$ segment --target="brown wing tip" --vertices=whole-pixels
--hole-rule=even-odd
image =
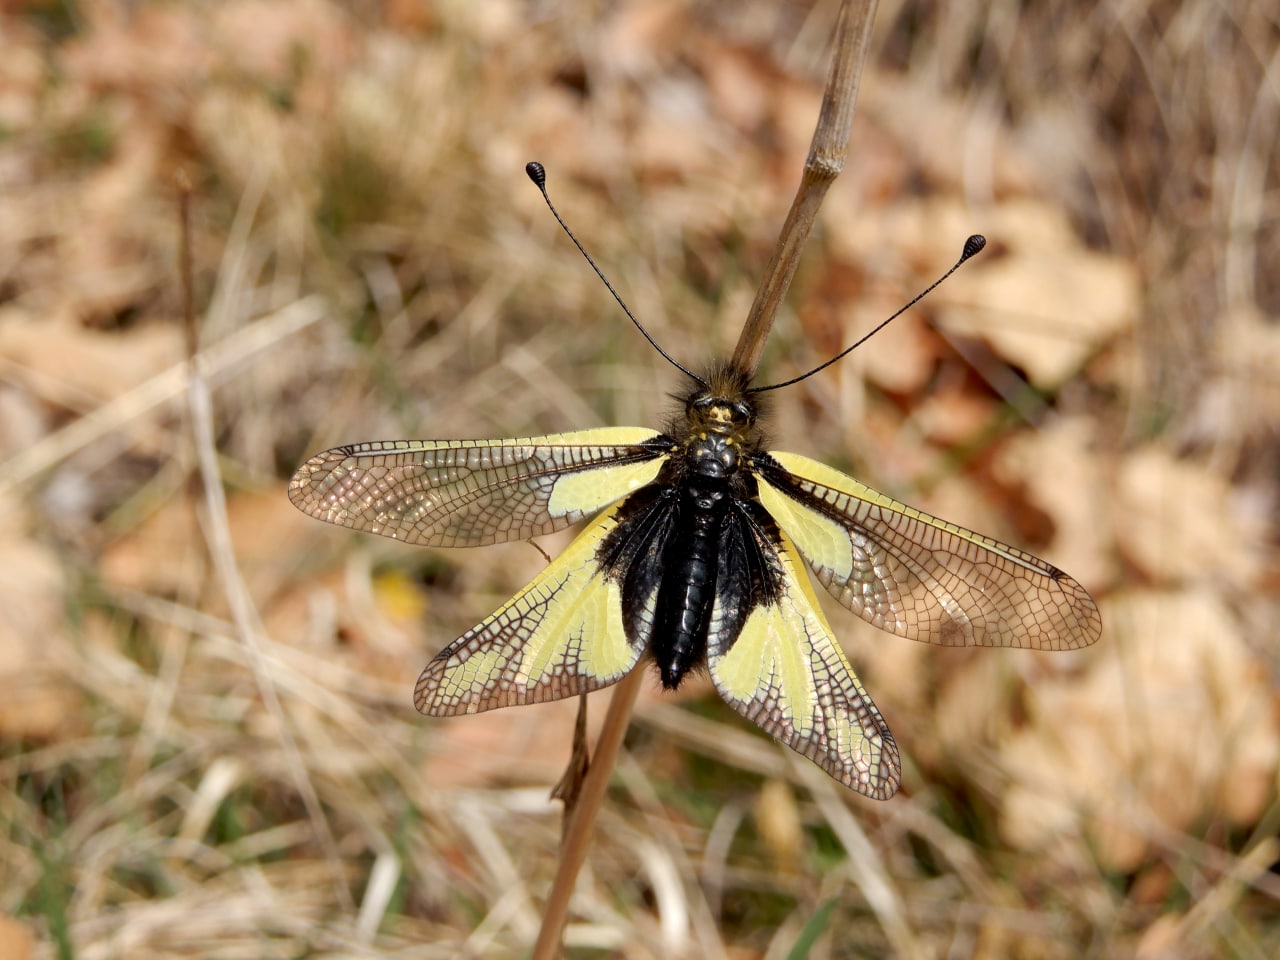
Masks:
[[[1101,637],[1103,625],[1099,609],[1091,594],[1076,580],[1061,570],[1053,567],[1052,579],[1063,592],[1071,598],[1067,605],[1072,615],[1072,628],[1057,639],[1061,641],[1049,649],[1077,649],[1094,645]]]
[[[288,484],[288,493],[290,501],[300,510],[309,515],[327,519],[323,514],[320,493],[324,479],[330,475],[329,466],[350,456],[353,450],[352,446],[342,446],[323,451],[310,457],[296,469]]]
[[[881,721],[877,730],[880,740],[880,755],[872,765],[870,775],[865,783],[849,783],[848,785],[858,792],[872,799],[884,801],[891,798],[900,790],[902,771],[900,752],[895,740],[887,725]]]
[[[314,510],[311,460],[298,468],[291,478],[288,485],[288,495],[292,504],[304,513],[312,514]]]

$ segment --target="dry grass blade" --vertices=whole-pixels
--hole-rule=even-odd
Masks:
[[[551,793],[551,798],[562,802],[566,813],[563,824],[566,835],[572,818],[571,814],[576,808],[581,794],[583,783],[590,765],[587,735],[588,696],[582,694],[578,699],[578,708],[574,725],[571,751],[564,772]]]
[[[212,405],[204,362],[199,349],[199,332],[194,310],[189,253],[189,198],[184,188],[181,199],[181,269],[187,349],[187,408],[205,508],[207,547],[240,640],[245,644],[261,698],[274,722],[275,732],[282,744],[289,771],[331,867],[336,900],[349,912],[354,906],[336,843],[274,684],[266,669],[260,642],[261,623],[240,572],[233,547],[214,437]]]
[[[799,777],[811,791],[826,820],[848,854],[847,868],[852,882],[859,888],[884,929],[895,956],[907,958],[924,958],[928,953],[916,939],[902,899],[879,853],[870,842],[864,830],[832,784],[825,781],[815,769],[795,763]]]
[[[182,395],[189,382],[188,362],[173,366],[125,394],[70,423],[0,465],[0,497],[31,482],[41,474],[98,440],[115,433],[128,431],[136,421]],[[309,297],[297,301],[237,331],[208,348],[201,357],[205,378],[215,382],[255,359],[266,358],[294,335],[323,318],[328,310],[320,297]]]
[[[561,848],[555,878],[544,907],[541,925],[531,955],[534,960],[550,960],[560,953],[562,935],[575,882],[592,840],[596,818],[612,773],[644,675],[644,669],[635,669],[614,687],[608,711],[575,806],[572,810]]]

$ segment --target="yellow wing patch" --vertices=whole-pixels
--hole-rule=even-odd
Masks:
[[[556,478],[546,506],[551,517],[582,516],[594,513],[654,480],[663,464],[659,458],[646,461],[621,464],[574,472],[567,472]]]
[[[761,543],[762,549],[776,555],[783,591],[777,603],[760,605],[751,613],[736,640],[726,650],[708,649],[708,663],[713,682],[724,699],[738,712],[795,751],[813,760],[835,779],[869,797],[885,799],[896,793],[900,779],[900,755],[887,725],[852,670],[817,603],[792,541],[783,533],[778,544]]]
[[[649,428],[613,427],[519,439],[371,442],[337,447],[312,457],[296,471],[288,493],[294,504],[305,513],[325,521],[419,545],[443,547],[477,546],[530,538],[563,529],[655,479],[666,457],[642,446],[658,434]]]
[[[765,482],[757,484],[759,500],[781,527],[789,533],[796,542],[803,545],[803,554],[815,565],[847,573],[853,570],[854,560],[853,548],[848,528],[827,516],[801,506],[799,502]]]
[[[595,557],[599,543],[616,525],[616,506],[601,515],[535,579],[494,614],[446,647],[429,663],[416,684],[414,702],[420,712],[434,716],[469,714],[507,706],[555,700],[588,692],[616,682],[633,668],[644,650],[632,646],[625,637],[619,584],[605,579]]]
[[[1097,606],[1082,585],[1053,566],[1023,551],[927,514],[891,498],[819,462],[791,453],[770,453],[790,476],[758,478],[759,498],[809,562],[819,580],[840,603],[879,628],[908,638],[949,646],[1003,646],[1050,650],[1079,648],[1095,642],[1102,632]]]

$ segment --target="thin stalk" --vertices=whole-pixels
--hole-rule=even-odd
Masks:
[[[788,290],[827,190],[844,168],[861,75],[869,47],[877,0],[868,0],[856,5],[848,0],[841,7],[836,28],[834,52],[824,97],[800,184],[731,359],[731,365],[753,377],[779,307]]]
[[[532,953],[532,960],[553,960],[558,955],[572,891],[590,843],[596,818],[615,764],[645,672],[645,663],[641,664],[616,685],[578,799],[562,843],[560,860],[544,910],[541,928]]]

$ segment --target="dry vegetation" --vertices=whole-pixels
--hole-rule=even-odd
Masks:
[[[643,345],[545,212],[521,165],[543,160],[557,204],[661,343],[693,363],[731,347],[796,181],[816,111],[834,4],[628,0],[611,4],[264,1],[5,3],[0,98],[0,957],[518,957],[531,941],[560,836],[558,807],[546,798],[568,755],[572,704],[429,722],[409,706],[411,683],[433,651],[495,607],[545,561],[527,545],[449,552],[414,550],[307,521],[287,503],[284,481],[304,455],[348,439],[517,435],[616,423],[659,424],[679,380]],[[1266,0],[932,4],[883,0],[847,173],[835,186],[765,362],[774,380],[829,357],[948,266],[971,231],[993,246],[927,302],[839,366],[778,396],[772,429],[779,447],[818,456],[931,511],[1037,551],[1087,584],[1103,607],[1104,641],[1080,655],[941,650],[881,635],[832,610],[834,623],[904,749],[904,791],[890,803],[863,801],[781,752],[695,683],[678,698],[644,694],[567,930],[575,957],[1270,957],[1280,952],[1277,478],[1280,474],[1280,25]],[[193,181],[196,292],[227,517],[205,506],[185,401],[174,182]],[[226,534],[235,565],[213,563]]]

